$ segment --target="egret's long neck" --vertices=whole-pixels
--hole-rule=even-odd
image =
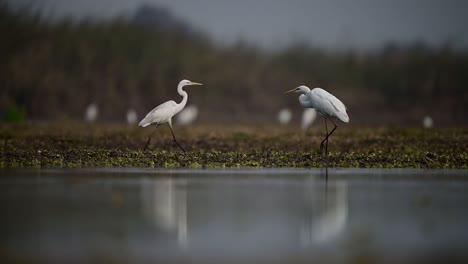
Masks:
[[[309,103],[309,96],[306,94],[301,94],[299,97],[300,104],[305,107],[307,107]]]
[[[309,90],[305,89],[301,89],[302,94],[299,96],[299,100],[300,104],[304,107],[311,107],[310,88]]]
[[[183,86],[185,85],[180,85],[180,83],[177,89],[178,93],[183,97],[182,101],[178,104],[178,106],[180,109],[179,111],[183,109],[184,108],[186,104],[188,99],[188,95],[186,91],[183,90]]]

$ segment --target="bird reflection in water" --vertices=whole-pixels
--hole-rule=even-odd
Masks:
[[[177,180],[170,178],[164,178],[162,179],[147,181],[143,181],[142,199],[143,203],[143,211],[147,219],[158,228],[171,233],[176,233],[178,245],[182,248],[188,248],[188,242],[187,199],[186,182],[183,180]]]
[[[313,244],[321,244],[329,242],[336,238],[345,228],[348,217],[348,195],[347,191],[348,187],[346,181],[333,181],[330,187],[329,185],[328,178],[328,166],[325,170],[324,188],[324,192],[318,192],[324,195],[323,199],[318,198],[316,193],[310,193],[318,188],[312,188],[312,186],[319,183],[316,178],[311,178],[305,185],[304,193],[306,202],[310,207],[309,217],[305,217],[300,232],[300,242],[302,247],[306,247]]]
[[[345,228],[348,217],[348,198],[346,182],[333,179],[329,182],[315,174],[305,180],[305,184],[283,179],[262,179],[255,176],[241,179],[232,176],[206,180],[179,177],[151,179],[142,183],[142,198],[144,217],[154,226],[156,241],[155,247],[170,247],[170,241],[177,241],[176,247],[190,254],[195,253],[210,256],[214,254],[230,254],[257,257],[273,252],[280,255],[302,248],[312,248],[318,245],[335,242]]]

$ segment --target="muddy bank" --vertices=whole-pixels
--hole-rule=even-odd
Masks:
[[[318,154],[319,145],[324,135],[323,128],[318,124],[305,132],[293,127],[261,126],[257,127],[200,125],[187,128],[176,127],[175,131],[180,143],[187,149],[187,153],[181,152],[178,147],[174,144],[168,127],[162,125],[154,135],[148,149],[143,152],[143,147],[154,128],[143,129],[131,126],[107,124],[103,125],[95,125],[76,123],[29,123],[25,124],[0,124],[1,154],[0,167],[152,167],[175,168],[181,167],[200,168],[223,167],[323,167],[328,166],[335,167],[424,168],[468,168],[468,129],[434,129],[428,130],[416,128],[382,127],[378,128],[340,127],[330,140],[328,156]]]

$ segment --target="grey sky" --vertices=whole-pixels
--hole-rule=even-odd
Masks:
[[[246,41],[268,47],[284,46],[294,41],[302,40],[332,48],[347,47],[362,49],[379,46],[389,41],[408,42],[422,40],[437,46],[449,39],[459,47],[468,48],[468,1],[457,0],[302,0],[137,0],[36,0],[48,13],[52,12],[59,16],[72,15],[77,17],[90,16],[110,16],[130,12],[143,3],[152,3],[167,7],[177,16],[182,18],[196,27],[206,32],[222,43],[231,43],[241,38]],[[16,0],[15,2],[32,2],[29,0]]]

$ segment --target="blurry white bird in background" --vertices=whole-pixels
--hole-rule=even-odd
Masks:
[[[96,120],[98,116],[98,108],[96,104],[94,103],[90,103],[86,108],[85,112],[85,116],[84,118],[86,122],[92,122],[96,121]]]
[[[191,85],[203,85],[200,83],[192,82],[188,80],[183,80],[179,82],[177,89],[178,93],[183,97],[181,102],[177,103],[172,100],[166,102],[156,107],[146,115],[144,119],[140,121],[138,125],[142,127],[146,127],[152,125],[157,126],[164,123],[168,123],[173,137],[174,142],[185,152],[185,149],[177,142],[172,126],[172,117],[181,111],[185,106],[187,102],[188,98],[188,94],[183,89],[184,86]],[[144,149],[145,151],[152,137],[152,136],[156,130],[150,135]]]
[[[292,89],[285,92],[285,94],[290,93],[300,93],[299,100],[300,104],[304,107],[309,108],[314,108],[317,112],[323,116],[325,120],[326,132],[326,137],[322,141],[320,147],[320,154],[324,146],[324,142],[326,142],[325,146],[326,154],[328,154],[328,139],[331,134],[336,130],[337,126],[333,120],[334,117],[348,124],[349,120],[345,105],[338,99],[334,96],[321,88],[315,88],[311,90],[306,86],[303,85]],[[334,125],[334,127],[330,133],[328,134],[327,119],[331,121]]]
[[[290,122],[292,117],[292,113],[290,109],[283,109],[279,111],[278,116],[278,120],[281,125],[286,125]]]
[[[126,119],[128,124],[133,125],[131,124],[136,124],[138,119],[136,111],[132,108],[130,109],[128,109],[126,115]]]
[[[198,109],[195,105],[192,105],[188,106],[179,113],[176,117],[176,123],[180,125],[185,126],[192,124],[196,119],[198,115]]]
[[[312,124],[315,120],[317,116],[317,113],[315,109],[311,108],[306,108],[303,113],[301,123],[301,127],[304,131],[305,130],[310,126],[312,125]]]
[[[426,128],[432,128],[433,126],[433,119],[429,116],[425,116],[423,119],[423,127]]]

